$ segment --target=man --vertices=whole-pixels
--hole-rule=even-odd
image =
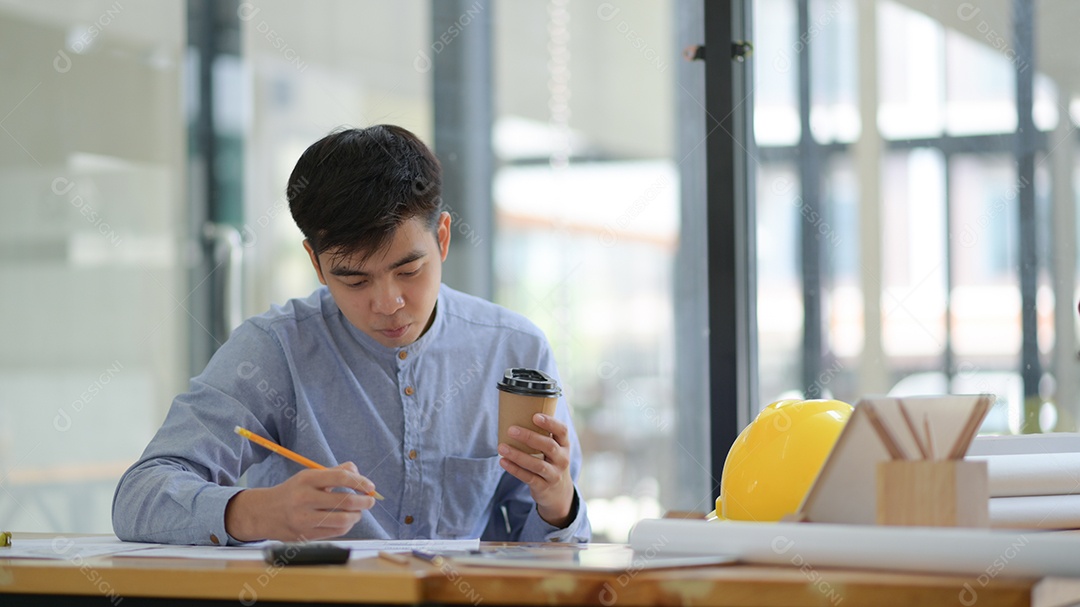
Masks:
[[[542,333],[524,317],[441,284],[441,265],[449,252],[451,216],[441,210],[440,164],[424,143],[406,129],[386,125],[334,132],[306,149],[289,178],[288,199],[321,287],[306,299],[294,299],[240,325],[186,392],[175,399],[163,425],[140,459],[123,476],[114,495],[113,522],[116,534],[124,540],[198,544],[232,544],[265,539],[289,541],[328,538],[468,538],[521,541],[588,541],[591,528],[575,485],[582,455],[565,401],[560,397],[555,415],[533,418],[544,434],[516,427],[510,434],[544,454],[538,458],[497,442],[498,381],[509,367],[532,367],[558,378],[552,353]],[[233,434],[235,425],[244,427],[331,468],[310,470]],[[249,488],[237,486],[242,474]]]

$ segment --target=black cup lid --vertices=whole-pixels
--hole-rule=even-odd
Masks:
[[[497,388],[508,393],[547,397],[560,395],[561,391],[556,381],[550,376],[539,370],[524,368],[510,368],[505,371],[503,379],[497,384]]]

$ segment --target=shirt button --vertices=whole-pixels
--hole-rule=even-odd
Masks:
[[[410,460],[415,460],[417,456],[417,453],[415,449],[409,451],[408,456]]]
[[[220,545],[220,542],[218,538],[215,534],[211,534],[210,537],[210,541],[215,545]]]
[[[404,389],[404,391],[405,395],[409,396],[413,395],[415,391],[413,387],[409,386]]]
[[[406,516],[404,520],[405,524],[412,524],[414,520],[414,518],[410,515]]]
[[[401,360],[405,360],[409,354],[405,351],[403,350],[398,352],[398,358]]]

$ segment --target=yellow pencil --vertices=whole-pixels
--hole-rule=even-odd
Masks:
[[[257,435],[246,429],[238,426],[233,429],[236,433],[269,450],[285,457],[293,461],[312,469],[327,469],[327,467],[296,453],[261,436]],[[384,500],[383,496],[376,491],[373,491],[366,494],[373,497],[377,500]]]

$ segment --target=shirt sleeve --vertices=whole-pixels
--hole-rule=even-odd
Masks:
[[[571,508],[572,520],[568,526],[560,529],[544,521],[539,515],[535,507],[532,507],[524,523],[519,541],[542,541],[572,543],[582,543],[589,542],[591,538],[591,527],[587,517],[585,504],[580,499],[575,485],[575,492]]]
[[[244,488],[237,486],[238,479],[247,468],[265,458],[269,452],[253,450],[251,443],[233,432],[236,425],[280,442],[279,416],[288,405],[279,398],[268,399],[267,394],[292,396],[291,378],[282,351],[276,340],[263,330],[248,322],[241,325],[213,357],[202,374],[192,380],[190,391],[175,398],[163,424],[138,461],[127,470],[120,480],[114,495],[112,516],[115,534],[122,540],[179,544],[219,545],[242,543],[227,535],[224,513],[229,500]]]

